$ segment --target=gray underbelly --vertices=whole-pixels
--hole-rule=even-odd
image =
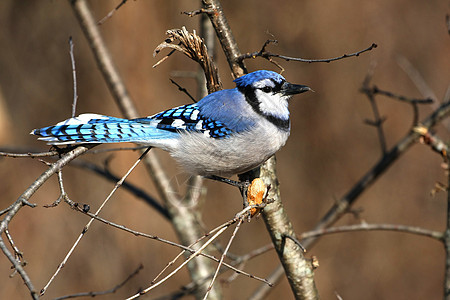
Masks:
[[[208,137],[200,133],[194,133],[184,134],[180,140],[176,149],[169,151],[174,158],[187,172],[204,176],[209,175],[214,175],[228,177],[236,174],[240,174],[256,167],[265,161],[284,145],[289,135],[289,132],[270,131],[264,130],[260,132],[247,132],[229,138],[212,140]]]

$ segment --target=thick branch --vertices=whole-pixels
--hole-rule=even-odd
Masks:
[[[300,248],[296,245],[292,245],[292,240],[283,238],[287,235],[295,236],[292,225],[285,212],[282,204],[279,189],[279,185],[275,168],[275,159],[273,156],[261,166],[261,177],[266,185],[270,185],[272,192],[270,196],[275,202],[267,205],[263,212],[263,216],[266,222],[266,226],[272,239],[285,271],[294,294],[297,299],[314,299],[319,297],[314,283],[312,266],[306,261]],[[238,59],[241,55],[236,42],[226,19],[219,1],[217,0],[203,0],[204,7],[212,23],[223,49],[234,76],[239,77],[247,72],[243,61]],[[255,177],[259,175],[259,168],[238,177],[242,180],[244,179],[252,181]]]
[[[230,27],[224,13],[219,0],[202,0],[204,9],[207,13],[214,28],[230,67],[234,76],[239,77],[247,73],[246,68],[242,61],[239,61],[238,58],[241,54]]]
[[[281,201],[279,186],[274,187],[276,188],[271,188],[269,192],[268,198],[274,200],[274,202],[266,206],[262,212],[265,223],[280,260],[283,266],[296,299],[318,299],[318,293],[315,287],[313,268],[310,262],[304,258],[302,249],[293,241],[285,237],[290,236],[296,237],[293,226],[289,219]],[[277,180],[275,169],[275,159],[274,157],[267,162],[265,167],[261,169],[261,178],[268,184]]]

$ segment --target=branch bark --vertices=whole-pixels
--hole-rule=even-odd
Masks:
[[[266,185],[270,185],[271,189],[269,196],[274,202],[266,206],[262,213],[265,223],[276,249],[294,295],[298,299],[318,299],[318,293],[314,283],[312,266],[305,258],[302,251],[291,239],[287,239],[286,236],[296,236],[293,227],[284,209],[281,199],[278,180],[276,174],[276,164],[275,157],[271,157],[260,168],[239,176],[240,179],[247,179],[251,180],[260,175]],[[203,4],[204,10],[208,15],[215,30],[233,74],[235,77],[239,77],[247,73],[245,65],[239,58],[242,55],[235,40],[221,6],[219,0],[203,0]]]
[[[236,42],[233,34],[226,18],[219,0],[202,0],[203,5],[214,28],[230,67],[235,78],[239,77],[247,73],[247,70],[243,62],[238,59],[241,55],[241,53]]]

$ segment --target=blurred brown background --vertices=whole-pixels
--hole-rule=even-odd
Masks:
[[[308,84],[315,92],[295,97],[291,103],[292,131],[288,143],[278,154],[278,170],[284,204],[298,234],[311,229],[337,198],[341,197],[381,156],[376,129],[363,124],[373,116],[368,100],[358,91],[370,66],[376,64],[373,82],[383,89],[407,96],[421,98],[421,94],[398,63],[405,58],[418,70],[439,100],[444,98],[450,79],[450,39],[445,23],[445,16],[450,10],[449,1],[394,0],[366,1],[245,1],[229,0],[222,4],[242,53],[259,50],[266,39],[275,37],[280,43],[268,49],[273,52],[305,58],[328,58],[360,50],[375,42],[378,48],[361,56],[327,64],[313,64],[279,61],[285,69],[284,75],[290,82]],[[2,0],[0,7],[0,146],[23,151],[30,149],[47,150],[47,146],[28,134],[31,129],[53,124],[70,116],[72,99],[72,77],[68,47],[69,35],[74,39],[79,101],[77,112],[94,112],[116,116],[121,116],[97,68],[85,39],[67,1],[24,1]],[[335,299],[335,292],[346,299],[441,299],[443,292],[444,253],[441,243],[423,237],[391,232],[361,232],[326,236],[306,254],[316,256],[321,264],[314,275],[322,299]],[[190,30],[198,28],[199,17],[189,18],[179,12],[199,9],[199,1],[154,0],[150,1],[130,1],[102,26],[101,30],[130,93],[143,116],[190,102],[169,81],[172,70],[195,71],[197,66],[179,53],[155,69],[151,67],[157,60],[151,56],[154,48],[165,39],[165,30],[185,26]],[[150,281],[179,250],[157,242],[140,238],[95,223],[46,294],[45,299],[78,292],[105,290],[119,283],[142,262],[145,268],[126,286],[107,298],[121,299],[132,294],[140,287],[147,287]],[[446,195],[429,196],[436,181],[446,182],[440,158],[426,146],[416,145],[390,168],[376,183],[362,195],[356,206],[363,209],[361,216],[366,222],[405,224],[439,230],[445,229]],[[71,210],[64,204],[52,209],[41,207],[54,201],[59,194],[56,178],[51,178],[32,199],[39,207],[22,209],[10,224],[10,231],[28,263],[26,270],[38,289],[44,286],[88,220],[85,216]],[[102,217],[138,230],[176,241],[171,225],[147,205],[124,191],[119,191],[103,211]],[[47,167],[37,160],[0,158],[0,208],[8,207]],[[97,207],[112,189],[113,184],[77,168],[67,167],[63,172],[66,189],[71,199]],[[237,190],[214,182],[208,182],[203,217],[206,228],[212,228],[232,217],[242,207]],[[387,118],[384,129],[389,147],[405,135],[412,122],[412,107],[390,99],[377,97],[380,111]],[[241,255],[270,242],[261,218],[243,226],[230,250]],[[0,254],[0,299],[26,299],[29,295],[18,275],[10,279],[10,262]],[[224,288],[225,299],[245,299],[260,283],[243,277],[239,277]],[[273,251],[248,263],[246,271],[265,278],[278,264],[277,255]],[[138,156],[135,152],[120,152],[113,155],[109,165],[116,174],[123,174]],[[187,271],[183,271],[168,282],[155,290],[149,298],[165,294],[189,282]],[[143,167],[139,167],[128,179],[156,197],[158,196]],[[216,59],[225,88],[234,87],[224,56],[218,48]],[[97,1],[90,2],[98,21],[121,1]],[[165,153],[157,151],[176,183],[183,187],[184,177]],[[284,278],[282,283],[274,288],[268,299],[292,299],[291,291]],[[264,60],[247,61],[249,70],[278,68]],[[179,83],[195,94],[196,85],[193,79],[176,79]],[[82,157],[101,165],[111,154]],[[350,215],[343,218],[338,224],[352,224],[360,221]],[[429,106],[420,109],[421,119],[429,114],[433,108]],[[442,125],[438,132],[445,140],[448,132]]]

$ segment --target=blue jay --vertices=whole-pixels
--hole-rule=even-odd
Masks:
[[[53,126],[33,130],[31,134],[37,135],[42,140],[52,145],[70,145],[74,144],[130,142],[160,148],[169,152],[174,159],[189,173],[198,175],[227,177],[243,173],[260,165],[281,148],[285,144],[290,132],[288,101],[292,95],[311,90],[308,86],[288,83],[282,75],[271,71],[259,70],[235,79],[236,88],[218,91],[208,95],[196,103],[173,108],[148,117],[133,119],[124,119],[89,113],[65,120]]]

